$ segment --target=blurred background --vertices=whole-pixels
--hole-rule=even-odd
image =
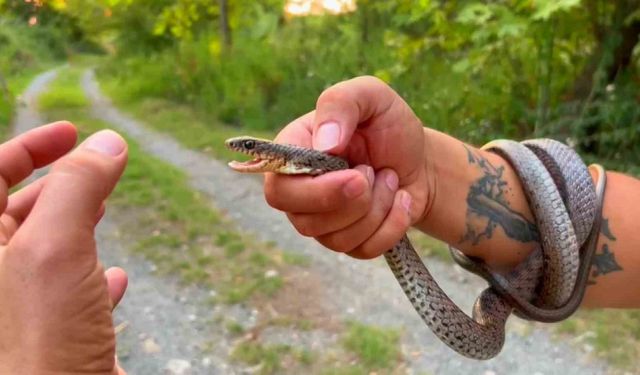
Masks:
[[[374,75],[391,85],[409,103],[424,124],[477,145],[496,138],[552,137],[572,145],[588,160],[639,176],[640,172],[640,0],[507,0],[493,1],[397,0],[0,0],[0,136],[9,137],[19,126],[21,110],[38,111],[44,121],[65,118],[81,125],[82,136],[121,121],[102,117],[89,93],[94,77],[111,103],[152,129],[213,160],[234,157],[223,146],[224,138],[245,133],[270,137],[290,121],[312,109],[322,90],[340,81],[361,75]],[[410,337],[424,334],[420,321],[405,322],[405,328],[387,324],[383,315],[352,302],[366,295],[366,286],[373,287],[369,300],[378,300],[373,275],[383,266],[362,271],[364,261],[334,266],[335,254],[322,269],[321,250],[299,254],[279,250],[304,246],[292,241],[299,236],[276,231],[270,238],[248,239],[246,234],[265,230],[232,214],[240,201],[260,192],[237,185],[238,197],[215,196],[191,180],[211,166],[172,165],[183,154],[160,142],[161,153],[146,148],[154,137],[128,136],[131,152],[129,167],[111,202],[109,238],[128,250],[108,262],[129,264],[150,286],[145,295],[170,294],[159,308],[152,299],[129,297],[118,318],[120,358],[133,373],[159,373],[172,366],[172,373],[305,373],[333,374],[476,373],[482,375],[552,373],[638,373],[640,346],[640,312],[588,311],[537,336],[539,326],[520,325],[521,345],[507,340],[511,352],[488,364],[462,360],[437,344],[438,351]],[[201,317],[222,331],[193,330],[192,336],[204,331],[211,339],[198,344],[197,354],[173,354],[157,368],[140,358],[151,353],[172,353],[165,340],[177,339],[179,332],[152,333],[181,321],[199,322]],[[445,248],[431,239],[415,237],[423,254],[450,267]],[[37,75],[56,69],[48,90],[40,86],[32,97],[23,92]],[[346,291],[354,282],[358,289],[343,295],[345,302],[325,300],[309,290]],[[174,309],[177,315],[144,329],[148,312]],[[330,336],[314,335],[310,350],[290,338],[313,334],[331,332]],[[527,354],[533,339],[541,340],[544,353]],[[207,299],[206,313],[189,304],[191,299]],[[263,332],[285,328],[296,332],[279,332],[284,343]],[[434,364],[439,355],[449,355],[447,368]],[[543,371],[522,364],[530,360],[553,370]],[[302,275],[317,275],[316,283],[300,282]],[[212,363],[228,363],[229,367],[214,372]],[[285,304],[293,304],[289,312],[272,313]],[[327,324],[328,304],[337,317]],[[315,314],[301,311],[317,302]],[[364,280],[341,279],[363,274]],[[472,295],[476,287],[461,283]],[[593,371],[583,372],[577,362]],[[607,250],[615,253],[615,242]]]
[[[539,0],[479,1],[273,0],[240,1],[232,0],[61,0],[41,1],[1,0],[3,16],[0,32],[0,71],[4,76],[80,52],[105,54],[109,59],[99,69],[122,80],[126,96],[153,96],[188,104],[224,123],[255,129],[275,129],[312,108],[320,90],[338,81],[366,73],[387,81],[408,101],[425,124],[477,143],[500,137],[553,136],[573,143],[581,150],[625,168],[631,167],[640,153],[640,109],[638,105],[638,35],[640,31],[640,2],[633,0]]]

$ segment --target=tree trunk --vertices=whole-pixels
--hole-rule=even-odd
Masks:
[[[1,71],[0,73],[0,90],[2,93],[4,99],[7,103],[11,103],[12,99],[13,101],[13,97],[11,94],[10,90],[9,90],[7,82]]]
[[[612,55],[612,61],[605,66],[607,83],[613,83],[617,75],[628,68],[631,64],[633,51],[640,35],[640,20],[636,19],[629,24],[624,25],[624,18],[636,9],[639,2],[635,0],[619,2],[612,21],[612,25],[607,28],[598,22],[597,7],[594,0],[587,4],[591,15],[594,35],[597,41],[597,46],[591,58],[576,80],[572,92],[572,97],[577,100],[584,100],[589,97],[594,85],[594,75],[601,66],[602,60],[608,53]],[[611,48],[610,44],[614,44],[613,51],[608,51],[607,48]],[[612,43],[613,39],[618,39],[617,43]]]
[[[220,31],[225,49],[229,49],[232,45],[232,39],[231,30],[229,25],[228,4],[228,0],[219,0],[220,16]]]
[[[591,58],[574,84],[572,95],[574,100],[584,103],[579,120],[576,124],[578,132],[583,140],[580,144],[580,148],[587,153],[598,154],[600,150],[598,141],[601,125],[598,121],[584,121],[597,115],[597,109],[592,106],[593,102],[598,100],[608,85],[614,83],[617,77],[628,69],[632,62],[632,55],[640,33],[640,20],[635,19],[632,23],[625,23],[625,19],[637,8],[639,1],[635,0],[621,1],[616,4],[616,8],[611,18],[610,25],[604,25],[600,23],[596,0],[592,0],[587,4],[591,14],[594,35],[597,41],[597,46]]]

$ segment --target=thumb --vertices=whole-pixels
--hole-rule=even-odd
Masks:
[[[88,251],[93,249],[87,246],[85,239],[92,238],[96,215],[99,211],[103,202],[112,191],[123,172],[127,159],[127,144],[121,136],[111,130],[103,130],[89,137],[71,153],[60,160],[54,165],[31,212],[19,232],[31,234],[37,233],[37,238],[48,243],[47,249],[51,251]]]
[[[367,124],[390,109],[396,101],[397,95],[391,88],[382,81],[374,77],[364,76],[341,82],[325,90],[317,99],[313,131],[313,147],[318,150],[339,154],[345,150],[350,141],[353,134],[360,124]]]

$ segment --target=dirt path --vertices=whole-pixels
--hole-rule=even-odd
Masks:
[[[101,94],[92,73],[87,71],[81,83],[92,103],[94,115],[135,139],[145,151],[182,169],[189,175],[193,188],[205,194],[243,230],[265,240],[274,241],[283,249],[309,256],[312,260],[306,274],[296,276],[318,290],[316,296],[328,310],[336,313],[332,318],[340,321],[357,320],[365,323],[397,328],[403,332],[402,349],[409,374],[564,374],[604,374],[609,372],[606,364],[592,359],[577,339],[573,342],[554,340],[546,329],[531,326],[514,318],[510,322],[505,348],[498,358],[483,362],[465,359],[451,351],[434,337],[412,309],[393,277],[382,261],[361,262],[327,251],[312,241],[298,235],[281,214],[268,207],[263,198],[260,179],[231,172],[225,165],[202,154],[185,148],[169,137],[153,131],[115,109]],[[123,265],[132,275],[133,282],[122,308],[118,309],[117,322],[127,322],[126,334],[119,336],[119,345],[132,347],[124,365],[135,374],[156,374],[172,359],[189,360],[193,374],[235,373],[243,370],[231,367],[226,363],[225,350],[229,344],[213,324],[206,325],[198,317],[205,316],[207,291],[181,288],[171,279],[159,279],[149,272],[152,266],[127,254],[125,244],[118,242],[118,227],[116,218],[111,217],[101,226],[99,240],[108,243],[109,252],[104,254],[107,263]],[[467,278],[450,266],[431,259],[428,266],[441,284],[461,306],[470,307],[484,285],[478,280]],[[286,342],[292,345],[319,342],[332,347],[336,339],[319,332],[294,332],[289,329],[274,329],[263,333],[262,339],[273,342]],[[217,349],[205,357],[197,350],[202,339],[207,336],[216,340]],[[162,350],[154,356],[144,352],[145,340],[151,336]],[[251,320],[251,311],[230,311]],[[37,85],[30,88],[32,96],[38,92]],[[32,126],[17,123],[16,128],[23,129]],[[147,341],[146,349],[154,347]]]

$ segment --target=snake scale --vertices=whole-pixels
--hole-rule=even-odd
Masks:
[[[480,261],[468,257],[452,248],[453,259],[465,268],[488,280],[491,286],[484,290],[474,304],[470,318],[442,290],[427,269],[406,235],[391,249],[384,253],[384,257],[407,297],[422,319],[440,340],[462,355],[476,359],[489,359],[498,354],[504,344],[506,320],[512,312],[524,318],[550,322],[564,319],[577,309],[583,296],[598,235],[606,178],[602,167],[596,166],[600,178],[595,188],[589,172],[576,153],[567,146],[557,141],[544,139],[521,142],[499,140],[488,143],[483,149],[499,154],[511,164],[521,180],[526,195],[541,235],[541,245],[511,272],[505,275],[494,273]],[[253,160],[246,162],[231,161],[228,166],[237,171],[247,173],[274,172],[284,174],[301,174],[316,175],[348,168],[348,163],[341,158],[310,149],[274,143],[268,140],[244,136],[228,139],[225,144],[232,150],[253,156]]]

